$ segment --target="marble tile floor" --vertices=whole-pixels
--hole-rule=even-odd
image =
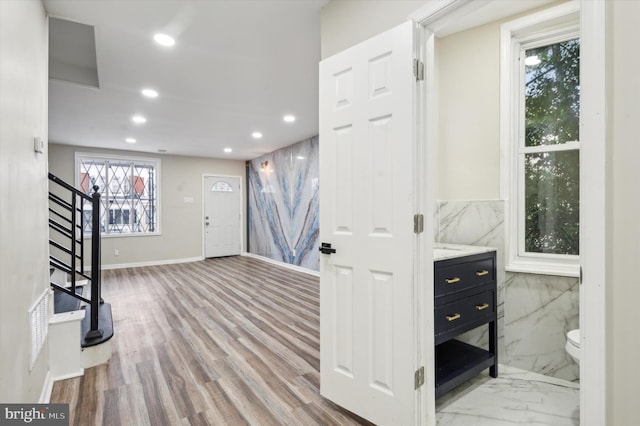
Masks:
[[[524,425],[579,426],[579,384],[530,372],[500,364],[498,378],[493,379],[483,374],[460,386],[436,401],[437,426],[503,426]]]

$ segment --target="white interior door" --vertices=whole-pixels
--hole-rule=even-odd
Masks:
[[[205,247],[205,258],[235,255],[239,255],[241,251],[241,206],[240,177],[205,176],[203,180],[204,202],[204,221]]]
[[[418,347],[414,344],[414,237],[413,229],[414,199],[413,151],[414,147],[414,96],[416,85],[412,70],[413,56],[413,24],[408,22],[321,62],[320,67],[320,159],[321,191],[320,230],[322,243],[330,244],[335,253],[321,255],[320,269],[321,373],[321,394],[341,406],[379,425],[414,425],[416,412],[414,380]]]

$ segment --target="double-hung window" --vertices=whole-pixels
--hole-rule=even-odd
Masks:
[[[506,206],[507,238],[507,270],[558,275],[577,276],[579,269],[579,206],[580,160],[579,125],[580,103],[580,47],[578,7],[575,2],[561,5],[502,25],[501,112],[501,147],[505,155],[502,173],[503,196],[508,201]]]
[[[135,158],[77,153],[76,158],[76,186],[89,195],[94,193],[94,186],[97,186],[101,204],[100,209],[100,231],[103,236],[126,235],[147,235],[160,233],[160,211],[159,194],[160,160],[152,158]],[[83,210],[83,231],[85,235],[90,234],[92,229],[92,220],[91,205],[90,201],[84,201]]]

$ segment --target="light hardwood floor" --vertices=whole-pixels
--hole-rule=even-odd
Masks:
[[[275,266],[252,258],[238,256],[191,263],[104,271],[102,282],[104,299],[112,304],[114,322],[113,353],[110,362],[87,370],[84,376],[55,383],[50,402],[69,403],[72,425],[274,425],[345,425],[369,423],[319,396],[319,281],[315,277]]]

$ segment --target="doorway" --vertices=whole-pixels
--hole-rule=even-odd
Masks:
[[[211,175],[203,177],[203,219],[204,253],[205,258],[239,255],[241,251],[241,225],[242,221],[241,206],[242,202],[241,191],[241,177]]]
[[[605,424],[605,391],[606,387],[604,347],[605,299],[605,279],[604,268],[605,246],[604,242],[605,216],[603,212],[605,172],[603,160],[605,153],[605,66],[602,60],[605,55],[605,0],[584,1],[580,2],[581,30],[581,86],[584,90],[580,94],[581,114],[580,134],[585,136],[582,140],[583,148],[580,155],[581,169],[590,171],[580,175],[581,187],[591,188],[582,194],[580,210],[580,259],[580,312],[589,312],[589,316],[580,314],[580,325],[582,336],[580,370],[581,387],[580,394],[580,421],[582,425]],[[484,2],[469,2],[462,0],[451,0],[440,2],[431,2],[411,16],[422,27],[423,49],[427,79],[427,91],[433,94],[438,84],[438,74],[434,75],[434,53],[433,49],[435,38],[489,22],[483,20],[490,16],[494,18],[504,9],[505,3],[496,1]],[[434,149],[439,135],[436,130],[438,121],[437,106],[432,96],[426,104],[426,123],[429,127],[427,149]]]

